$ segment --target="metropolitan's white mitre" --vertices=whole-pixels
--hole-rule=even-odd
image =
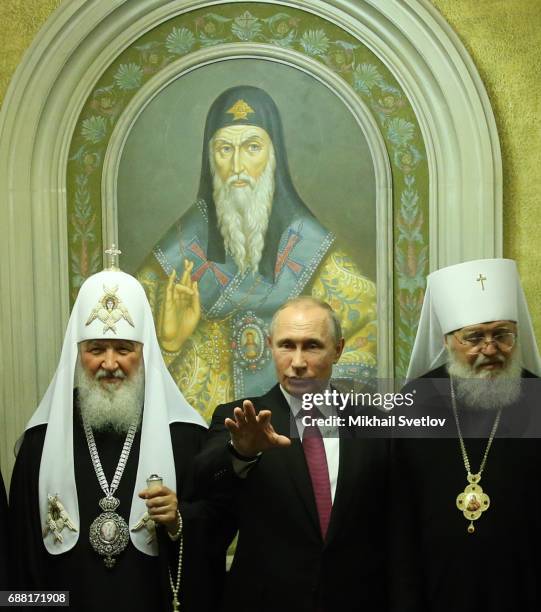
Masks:
[[[464,327],[499,320],[510,320],[517,323],[519,360],[522,366],[537,375],[541,375],[541,362],[527,305],[515,262],[508,259],[484,259],[466,262],[443,268],[430,274],[427,278],[427,286],[416,337],[406,379],[411,380],[443,365],[447,360],[447,354],[444,342],[444,335]]]
[[[518,321],[517,295],[520,284],[515,262],[508,259],[485,259],[466,262],[441,269],[430,274],[427,279],[427,293],[430,297],[433,314],[437,318],[441,331],[445,334],[464,327],[481,323],[499,320]]]

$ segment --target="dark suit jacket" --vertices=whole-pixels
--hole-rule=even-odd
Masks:
[[[384,544],[385,517],[387,509],[386,468],[388,445],[386,440],[364,439],[341,435],[338,481],[327,538],[322,540],[314,496],[301,442],[297,437],[288,448],[278,448],[266,451],[244,479],[237,477],[232,470],[232,458],[226,446],[230,436],[223,422],[243,400],[218,406],[213,416],[208,442],[197,461],[199,483],[212,489],[221,488],[230,492],[233,529],[239,529],[238,545],[227,581],[224,610],[239,612],[290,612],[346,612],[359,610],[377,612],[385,609]],[[264,408],[272,410],[272,423],[276,432],[290,436],[290,410],[278,384],[264,396],[252,399],[257,411]]]

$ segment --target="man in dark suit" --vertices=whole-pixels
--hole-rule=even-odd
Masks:
[[[307,401],[328,389],[333,365],[340,357],[344,344],[338,319],[328,304],[310,297],[300,297],[288,302],[275,314],[270,327],[269,343],[279,382],[266,395],[218,406],[214,413],[209,434],[210,438],[199,460],[200,480],[210,487],[227,489],[231,496],[232,530],[239,530],[237,548],[227,582],[224,609],[239,612],[289,611],[302,612],[346,612],[356,610],[384,610],[383,535],[387,496],[385,476],[387,444],[384,440],[355,438],[345,425],[337,427],[333,435],[317,418],[328,420],[345,414],[329,405],[320,405],[318,413],[306,410]]]

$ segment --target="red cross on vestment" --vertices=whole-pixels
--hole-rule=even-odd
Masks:
[[[191,273],[192,281],[198,281],[208,269],[211,269],[216,279],[223,288],[229,283],[229,277],[223,272],[220,269],[214,262],[208,260],[204,252],[197,243],[191,243],[188,248],[203,262]]]
[[[278,255],[275,266],[275,276],[278,276],[285,264],[291,269],[294,274],[298,275],[304,267],[296,261],[288,259],[293,249],[300,240],[300,236],[296,233],[290,232],[290,235],[286,244],[282,252]]]

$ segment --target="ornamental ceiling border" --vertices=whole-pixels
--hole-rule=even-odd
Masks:
[[[5,434],[11,441],[14,431],[20,432],[51,378],[69,311],[67,199],[66,192],[69,146],[84,103],[110,63],[143,33],[176,15],[207,6],[220,6],[228,2],[187,2],[183,0],[110,0],[90,3],[85,0],[65,1],[40,31],[12,79],[0,115],[0,226],[2,234],[0,260],[2,327],[0,333],[4,350],[0,360],[5,407],[9,405],[15,417]],[[469,258],[501,256],[502,249],[502,170],[498,137],[488,97],[471,59],[456,35],[427,0],[400,0],[385,3],[374,0],[293,0],[272,5],[294,8],[318,15],[355,36],[378,56],[401,86],[415,113],[424,140],[429,177],[429,270]],[[4,465],[12,465],[6,449],[0,458]]]

